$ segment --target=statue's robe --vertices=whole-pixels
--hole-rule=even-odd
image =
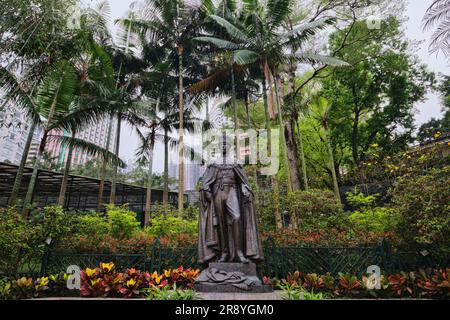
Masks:
[[[239,183],[237,187],[238,197],[240,205],[241,223],[243,242],[243,252],[245,257],[256,263],[263,260],[262,248],[257,228],[257,222],[254,207],[254,195],[252,191],[242,165],[236,164],[234,165],[227,165],[228,168],[233,168]],[[199,263],[206,263],[216,261],[220,252],[218,227],[217,223],[218,219],[215,216],[214,202],[201,201],[199,217],[199,238],[198,245]],[[211,191],[213,185],[217,178],[221,165],[213,164],[209,165],[203,177],[203,185],[201,191],[207,190]],[[246,185],[251,195],[246,198],[242,193],[242,185]]]

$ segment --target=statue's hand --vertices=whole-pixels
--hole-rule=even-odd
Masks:
[[[242,185],[242,193],[245,198],[250,198],[251,194],[251,191],[247,185]]]
[[[210,191],[206,190],[202,190],[201,193],[201,199],[203,203],[210,203],[212,200],[212,193]]]

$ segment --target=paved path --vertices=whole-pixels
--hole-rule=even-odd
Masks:
[[[203,300],[235,300],[239,301],[254,300],[281,300],[281,291],[275,291],[271,293],[208,293],[199,293],[200,299]],[[48,298],[34,299],[37,300],[100,300],[125,300],[121,298],[91,298],[69,297],[51,297],[53,298]],[[146,300],[144,299],[131,299],[134,300]]]

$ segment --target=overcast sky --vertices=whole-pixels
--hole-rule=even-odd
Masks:
[[[409,19],[405,26],[405,30],[406,36],[410,39],[418,41],[422,41],[420,45],[420,49],[417,54],[423,63],[427,64],[432,71],[439,73],[450,74],[450,66],[441,53],[439,56],[428,54],[429,40],[433,31],[424,32],[421,27],[422,19],[426,10],[432,2],[432,0],[409,0],[408,2],[406,15]],[[436,94],[430,93],[427,98],[427,101],[416,105],[417,112],[416,115],[416,123],[419,125],[428,121],[432,118],[439,118],[442,116],[440,99]],[[137,146],[137,138],[131,133],[129,128],[125,128],[121,141],[120,156],[124,159],[129,159],[133,158],[134,152]],[[121,18],[126,12],[133,0],[110,0],[113,19]],[[162,172],[162,159],[158,162],[158,154],[162,153],[157,150],[155,154],[157,158],[155,171]]]

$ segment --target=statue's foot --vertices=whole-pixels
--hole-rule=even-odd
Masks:
[[[228,262],[229,258],[229,255],[227,253],[223,253],[220,258],[219,261],[219,263],[223,263]]]
[[[244,256],[242,252],[238,252],[237,254],[239,262],[246,264],[250,263],[249,262],[249,260]]]

